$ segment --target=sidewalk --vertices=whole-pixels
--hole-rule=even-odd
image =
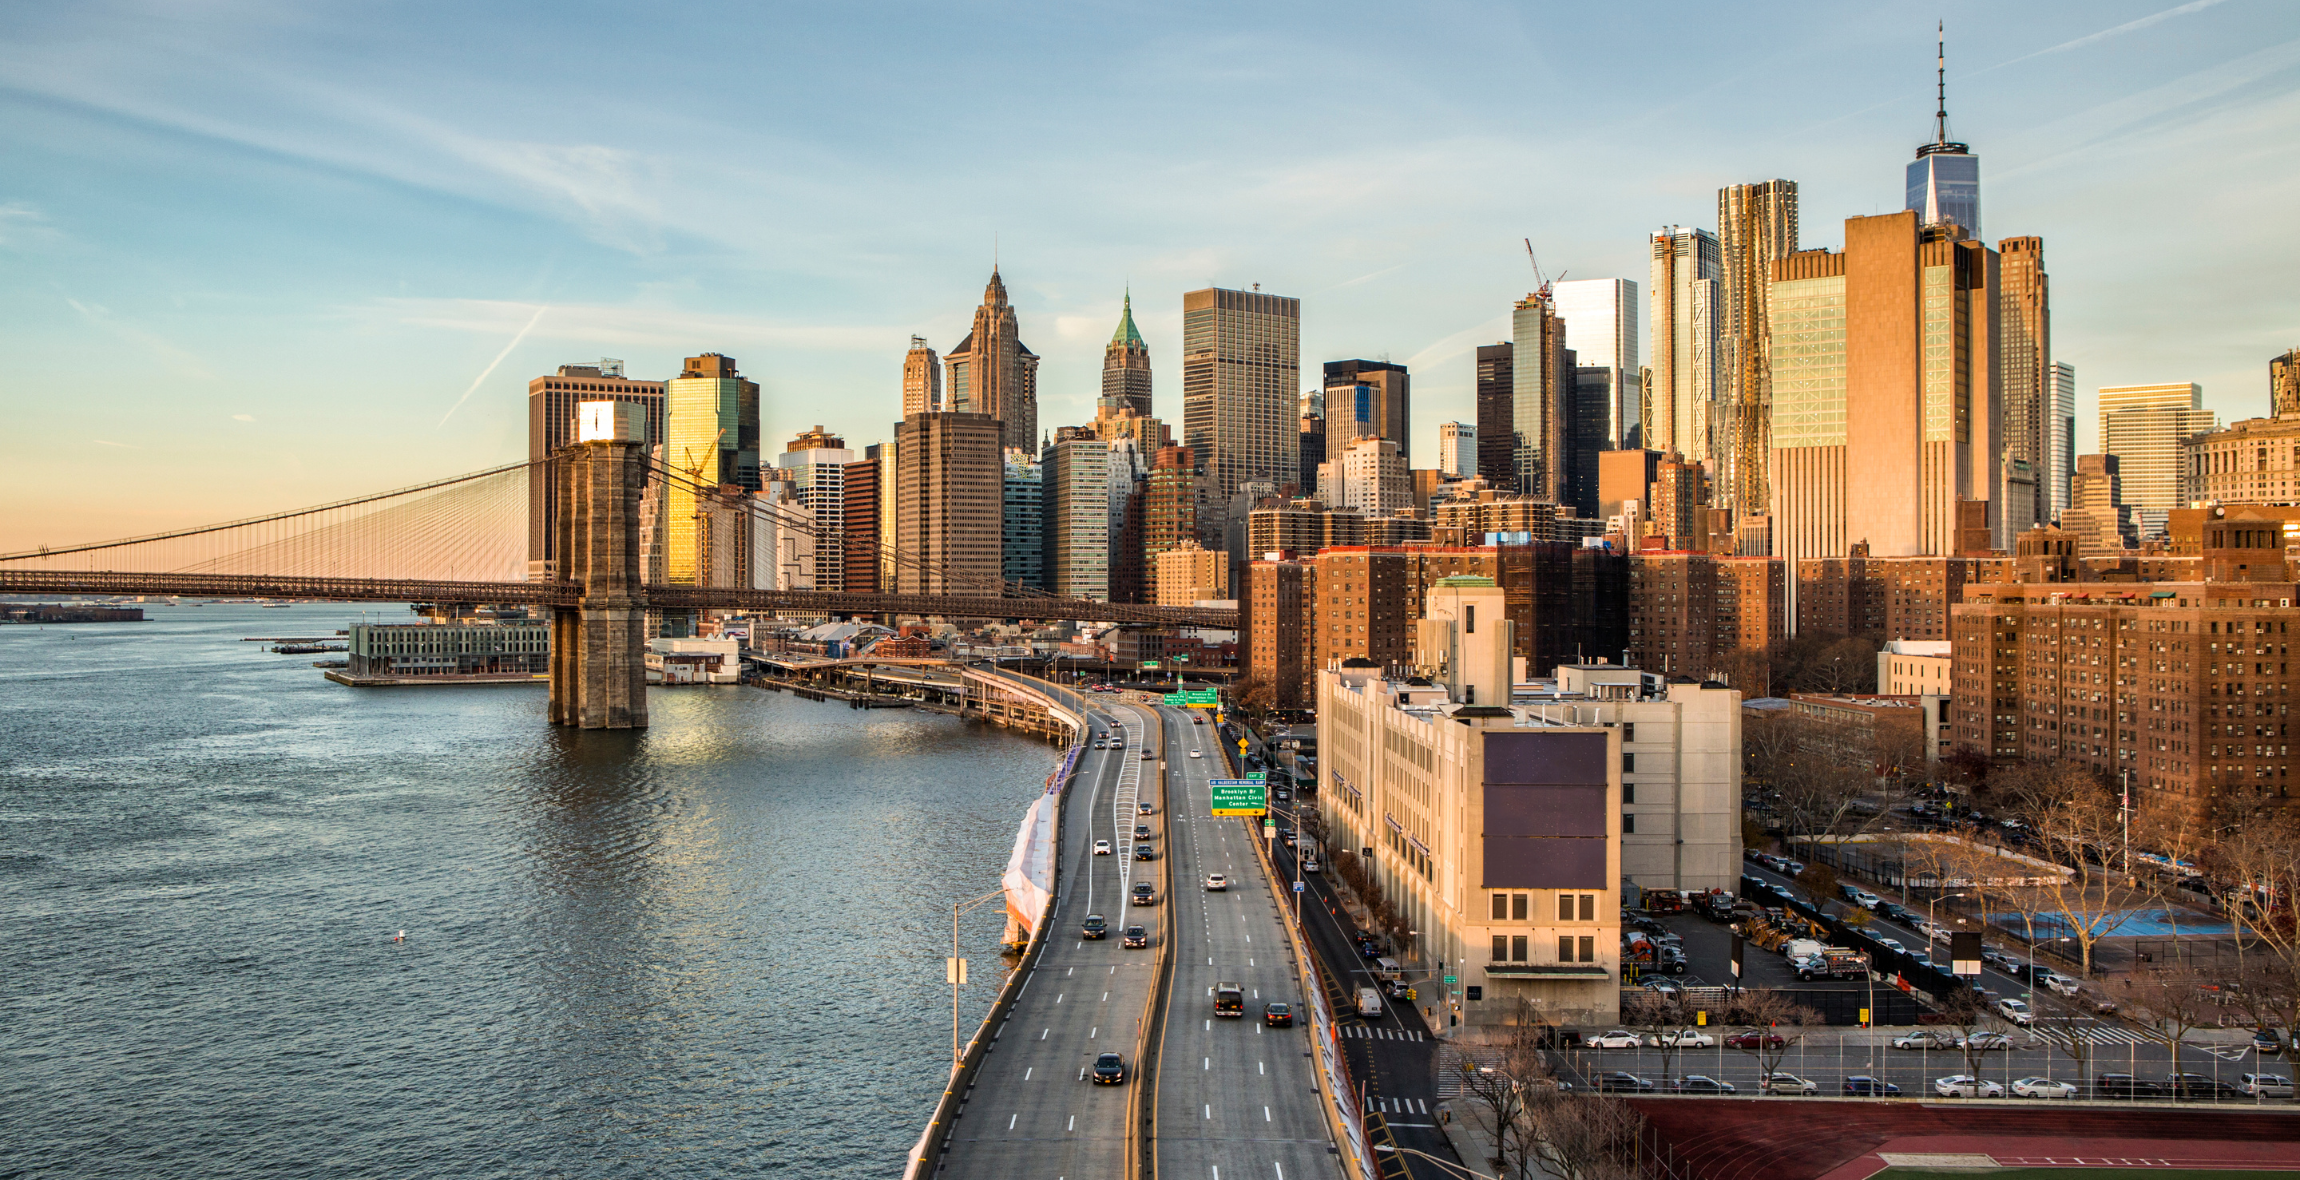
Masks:
[[[1495,1136],[1490,1126],[1491,1110],[1477,1101],[1449,1100],[1438,1104],[1439,1121],[1457,1154],[1473,1172],[1488,1176],[1494,1175]],[[1553,1180],[1568,1180],[1545,1159],[1535,1159],[1532,1174],[1549,1177]]]

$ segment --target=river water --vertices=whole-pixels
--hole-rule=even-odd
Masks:
[[[146,623],[0,628],[0,1177],[113,1176],[884,1176],[898,1171],[940,1091],[949,1051],[950,994],[942,979],[952,901],[994,890],[1023,812],[1055,760],[1047,744],[982,725],[910,710],[858,711],[743,687],[655,690],[647,732],[568,732],[545,724],[543,687],[349,688],[241,636],[323,636],[359,617],[359,607],[148,606]],[[999,906],[986,905],[961,926],[975,971],[961,1012],[970,1031],[995,989]]]

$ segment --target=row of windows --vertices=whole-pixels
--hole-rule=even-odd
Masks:
[[[1561,922],[1576,921],[1596,921],[1597,894],[1560,892],[1555,895],[1556,919]],[[1509,893],[1497,892],[1491,895],[1491,920],[1496,921],[1528,921],[1531,895],[1524,892]]]
[[[1596,962],[1595,941],[1593,936],[1558,936],[1557,941],[1557,963],[1592,963]],[[1524,962],[1528,961],[1529,941],[1528,936],[1520,935],[1509,936],[1495,935],[1491,939],[1491,961],[1496,962]]]

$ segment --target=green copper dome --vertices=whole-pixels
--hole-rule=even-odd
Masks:
[[[1112,338],[1112,345],[1124,345],[1128,344],[1146,346],[1132,319],[1129,290],[1126,295],[1123,306],[1121,321]]]

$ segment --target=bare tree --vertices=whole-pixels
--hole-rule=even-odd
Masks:
[[[1551,1168],[1568,1180],[1637,1180],[1640,1140],[1645,1121],[1632,1107],[1618,1099],[1603,1096],[1544,1090],[1530,1106],[1529,1121]]]
[[[1795,1003],[1775,989],[1752,989],[1739,992],[1727,1008],[1725,1017],[1748,1038],[1740,1050],[1759,1065],[1759,1078],[1770,1078],[1790,1051],[1800,1042],[1808,1027],[1821,1022],[1818,1014],[1809,1008]]]
[[[2262,806],[2258,801],[2226,799],[2222,805],[2207,862],[2231,884],[2232,894],[2228,908],[2245,966],[2242,972],[2249,981],[2254,959],[2270,964],[2259,985],[2264,992],[2282,997],[2281,1024],[2300,1033],[2300,919],[2300,816],[2281,805]]]
[[[1672,989],[1669,993],[1646,988],[1622,1005],[1621,1016],[1625,1026],[1638,1032],[1660,1054],[1663,1085],[1674,1079],[1673,1064],[1685,1041],[1700,1031],[1696,1010],[1684,998],[1682,992]]]
[[[2047,924],[2079,944],[2083,975],[2091,977],[2096,945],[2125,918],[2129,899],[2121,895],[2129,881],[2115,864],[2123,823],[2118,800],[2087,768],[2069,761],[2026,765],[2006,777],[2018,814],[2036,833],[2041,854],[2067,871],[2038,873],[2023,895],[2033,917],[2050,919]]]
[[[1539,1174],[1534,1164],[1537,1126],[1529,1106],[1540,1098],[1551,1075],[1540,1048],[1548,1022],[1541,1004],[1523,995],[1516,997],[1504,1024],[1483,1044],[1463,1056],[1461,1063],[1463,1093],[1494,1133],[1497,1156],[1490,1161],[1507,1180]]]
[[[1823,909],[1836,898],[1838,887],[1837,873],[1829,866],[1817,861],[1807,865],[1795,878],[1795,882],[1806,894],[1808,899],[1817,910]]]
[[[2167,1046],[2172,1072],[2181,1073],[2180,1051],[2183,1038],[2196,1028],[2212,1022],[2217,1007],[2206,993],[2204,975],[2190,964],[2177,962],[2155,964],[2129,977],[2129,1011],[2158,1042]]]
[[[1976,1047],[1975,1038],[1978,1033],[2001,1033],[2005,1024],[1981,993],[1969,987],[1960,986],[1948,995],[1940,998],[1937,1010],[1941,1015],[1943,1023],[1958,1030],[1960,1050],[1965,1061],[1965,1074],[1979,1078],[1986,1050]]]

